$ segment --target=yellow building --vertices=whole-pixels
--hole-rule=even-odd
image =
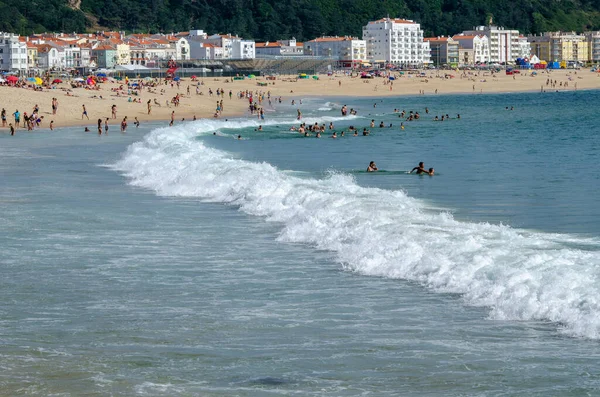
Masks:
[[[30,42],[27,42],[27,50],[28,68],[30,69],[38,67],[37,62],[38,53],[38,49],[37,44],[34,44]]]
[[[589,47],[589,43],[586,36],[577,34],[574,32],[547,32],[541,35],[529,35],[527,38],[531,47],[531,53],[541,59],[550,62],[581,62],[586,63],[590,61]]]
[[[590,62],[595,63],[600,63],[600,31],[592,31],[590,32],[585,32],[584,35],[588,42],[588,52],[589,56],[588,57]]]

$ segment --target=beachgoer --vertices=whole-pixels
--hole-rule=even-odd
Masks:
[[[416,174],[420,174],[427,173],[427,169],[426,171],[424,167],[424,162],[420,162],[418,166],[413,168],[410,172],[411,173],[416,170]]]
[[[15,124],[15,128],[19,128],[18,127],[20,123],[20,113],[18,109],[13,113]]]
[[[375,161],[371,161],[368,166],[367,171],[368,172],[374,172],[379,170],[374,162]]]
[[[88,117],[87,111],[85,105],[82,105],[82,120],[84,116],[89,120],[89,115]]]

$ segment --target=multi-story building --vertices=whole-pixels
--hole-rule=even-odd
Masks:
[[[190,55],[190,59],[255,59],[255,43],[251,40],[246,40],[230,34],[225,35],[219,34],[208,36],[202,31],[192,31],[188,37]]]
[[[588,43],[588,58],[589,62],[596,63],[600,63],[600,31],[592,31],[588,32],[584,32],[583,35],[585,36]]]
[[[370,21],[367,25],[363,27],[363,38],[366,42],[367,55],[367,59],[373,62],[400,65],[420,66],[427,63],[428,54],[425,54],[427,47],[424,45],[423,34],[419,24],[411,20],[385,18],[375,21]]]
[[[489,62],[490,58],[489,40],[487,36],[481,35],[471,35],[459,34],[452,37],[452,38],[459,43],[459,65],[472,65],[480,63],[485,63]]]
[[[304,55],[304,48],[303,43],[297,42],[295,38],[288,40],[279,40],[275,42],[265,42],[255,43],[255,52],[257,58],[263,57],[274,56],[291,56]]]
[[[520,35],[518,41],[520,50],[519,54],[519,58],[525,59],[526,58],[530,58],[531,52],[531,46],[526,37],[522,35]]]
[[[529,35],[527,38],[532,50],[532,54],[534,54],[543,60],[550,62],[580,62],[584,63],[589,61],[590,57],[589,44],[585,35],[580,35],[573,32],[547,32],[540,35]]]
[[[425,38],[424,41],[428,42],[430,47],[431,60],[434,65],[439,66],[444,65],[453,67],[457,67],[459,64],[459,42],[450,37],[439,36],[441,37],[437,37]]]
[[[338,60],[346,67],[351,67],[351,66],[367,59],[366,54],[366,41],[353,37],[346,36],[344,37],[327,37],[325,36],[308,41],[303,44],[304,48],[304,54],[313,56],[328,57]]]
[[[115,67],[117,59],[117,51],[115,46],[107,44],[98,45],[91,50],[91,59],[96,63],[97,67],[102,68],[111,68]]]
[[[253,40],[235,39],[231,41],[231,59],[253,59],[256,57],[255,50],[255,43]]]
[[[28,69],[32,69],[39,68],[38,61],[37,63],[38,55],[38,45],[32,42],[28,41],[27,42],[27,51],[28,65]]]
[[[57,70],[65,68],[65,53],[63,47],[58,47],[47,43],[45,44],[38,44],[37,58],[36,62],[39,68],[50,70]]]
[[[20,72],[24,72],[28,69],[27,44],[25,41],[21,41],[17,34],[0,32],[0,70]]]
[[[519,38],[520,35],[518,30],[505,29],[504,27],[499,27],[492,25],[486,26],[479,26],[469,31],[463,31],[463,35],[484,35],[489,39],[490,57],[490,62],[501,63],[511,62],[523,56],[528,56],[528,54],[523,54],[523,52],[529,52],[524,49]]]
[[[224,59],[225,53],[224,49],[215,45],[207,43],[192,43],[190,50],[191,59],[206,60]]]

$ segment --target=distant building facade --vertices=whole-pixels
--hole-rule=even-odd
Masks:
[[[531,53],[534,54],[542,60],[549,62],[580,62],[585,63],[590,60],[590,49],[588,40],[586,35],[573,32],[547,32],[540,35],[531,35],[526,36],[531,48]]]
[[[19,72],[24,72],[28,70],[28,47],[26,41],[21,41],[17,34],[0,32],[0,70]]]
[[[479,26],[469,31],[463,31],[462,34],[467,35],[485,35],[489,40],[490,62],[499,63],[513,62],[515,60],[529,55],[527,48],[523,48],[520,38],[520,34],[518,30],[504,28],[492,25],[486,26]]]
[[[344,66],[349,67],[366,59],[366,41],[353,37],[346,36],[342,37],[325,37],[325,36],[308,41],[304,43],[304,54],[308,55],[333,58],[341,62]]]
[[[441,37],[437,37],[425,38],[424,41],[428,42],[430,47],[431,60],[434,65],[439,66],[445,65],[446,66],[457,67],[459,64],[459,42],[450,37],[439,36]]]
[[[367,59],[372,62],[393,64],[394,65],[420,66],[427,63],[429,59],[428,49],[423,39],[423,32],[419,24],[411,20],[385,18],[376,21],[372,21],[363,27],[363,34],[362,38],[366,41],[367,51]]]
[[[482,63],[486,63],[490,61],[490,50],[488,37],[484,35],[471,35],[460,34],[452,36],[453,40],[457,41],[459,45],[459,64],[464,65],[472,65]]]

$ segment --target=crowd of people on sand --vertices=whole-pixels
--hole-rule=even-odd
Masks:
[[[35,104],[30,114],[23,112],[23,115],[17,108],[12,114],[14,121],[14,123],[8,121],[7,111],[4,107],[0,112],[0,115],[2,128],[8,128],[10,132],[10,135],[15,135],[16,130],[20,128],[21,118],[23,121],[23,128],[29,131],[36,129],[41,128],[44,120],[44,116],[40,114],[40,109],[37,103]],[[53,98],[53,114],[55,114],[58,105],[58,101],[54,102],[56,98]],[[52,120],[49,124],[50,131],[54,129],[54,123]]]

